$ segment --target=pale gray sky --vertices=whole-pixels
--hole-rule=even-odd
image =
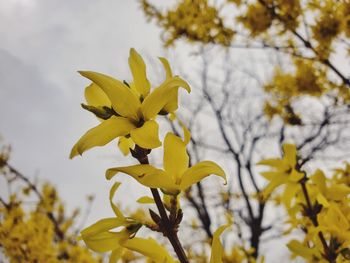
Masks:
[[[92,70],[106,73],[124,79],[131,78],[127,62],[129,47],[134,47],[142,54],[155,58],[163,53],[159,36],[159,30],[153,25],[147,23],[137,1],[107,0],[102,1],[82,0],[67,1],[55,0],[0,0],[0,122],[0,133],[7,143],[11,144],[13,148],[11,163],[26,175],[54,182],[65,201],[69,202],[70,207],[83,206],[86,194],[96,193],[97,197],[92,213],[88,221],[90,223],[97,219],[112,214],[108,202],[108,193],[111,183],[104,179],[105,168],[122,164],[116,159],[125,160],[115,152],[100,148],[86,153],[83,158],[78,157],[72,161],[68,159],[71,147],[84,132],[98,123],[92,115],[81,109],[80,104],[84,100],[83,95],[84,88],[89,82],[78,74],[76,70]],[[139,196],[128,187],[127,194],[134,198]],[[111,150],[116,145],[110,145]]]

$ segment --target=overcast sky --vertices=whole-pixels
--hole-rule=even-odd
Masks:
[[[86,153],[83,158],[78,157],[73,160],[67,159],[72,146],[86,130],[98,124],[97,119],[80,108],[80,103],[84,101],[83,96],[84,88],[89,82],[78,74],[76,70],[93,70],[113,75],[122,79],[130,79],[130,74],[127,62],[130,47],[134,47],[142,54],[155,58],[163,54],[159,37],[159,30],[153,25],[147,23],[137,1],[107,0],[103,1],[81,0],[68,1],[56,0],[0,0],[0,134],[13,148],[11,163],[26,175],[54,182],[65,201],[69,202],[70,207],[83,206],[86,194],[95,193],[97,197],[88,224],[104,216],[112,215],[108,202],[108,193],[111,183],[104,179],[105,168],[121,164],[122,157],[114,151],[99,149]],[[140,196],[129,188],[123,190],[129,200]],[[116,145],[110,145],[111,150]],[[6,190],[0,186],[1,191]]]

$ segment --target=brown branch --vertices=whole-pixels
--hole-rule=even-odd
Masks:
[[[157,188],[150,188],[152,194],[160,215],[163,233],[169,240],[173,247],[175,252],[177,255],[181,263],[189,263],[189,262],[183,248],[177,235],[177,227],[170,221],[159,193]],[[151,151],[140,147],[136,145],[134,150],[132,150],[132,156],[138,160],[142,164],[149,164],[148,155]]]
[[[328,58],[324,59],[321,59],[318,61],[327,66],[342,80],[344,84],[350,87],[350,79],[346,77],[340,71]],[[285,29],[290,31],[293,35],[301,41],[305,47],[314,52],[314,54],[318,57],[320,57],[319,53],[311,43],[311,42],[306,39],[298,32],[294,29],[291,29],[287,27],[285,27]],[[283,18],[284,17],[282,17],[276,13],[275,8],[274,6],[269,6],[267,2],[264,0],[259,0],[260,3],[269,11],[272,16],[273,17],[277,19],[281,22],[283,23],[285,22]]]

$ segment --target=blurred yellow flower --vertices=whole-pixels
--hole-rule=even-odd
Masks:
[[[297,154],[295,145],[291,144],[284,144],[283,149],[284,157],[281,159],[267,159],[261,161],[257,164],[271,166],[272,170],[264,172],[261,172],[261,175],[270,182],[266,187],[263,192],[263,197],[266,198],[270,195],[273,190],[279,186],[285,184],[286,188],[282,197],[282,202],[289,206],[290,201],[299,189],[301,187],[297,184],[305,175],[296,169],[297,159]]]

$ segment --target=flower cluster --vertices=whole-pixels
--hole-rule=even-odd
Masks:
[[[269,83],[265,84],[264,88],[267,93],[271,95],[271,99],[265,103],[265,112],[268,117],[271,118],[275,115],[281,116],[285,122],[294,125],[301,123],[300,117],[294,111],[291,105],[297,99],[304,96],[308,96],[319,97],[331,89],[335,89],[334,86],[327,85],[326,76],[326,71],[325,67],[319,64],[299,59],[294,60],[295,73],[287,73],[278,68],[275,71],[274,77],[272,79]]]
[[[261,161],[260,164],[271,167],[271,170],[261,173],[269,182],[263,193],[265,197],[271,195],[280,196],[281,203],[284,205],[288,214],[288,220],[289,228],[285,233],[287,234],[296,230],[301,230],[304,234],[303,240],[292,239],[287,245],[294,257],[298,256],[303,258],[308,262],[348,262],[349,258],[350,240],[350,226],[349,222],[350,214],[350,202],[348,197],[350,193],[349,176],[349,165],[347,162],[344,169],[340,168],[335,170],[332,176],[328,177],[320,169],[316,170],[313,174],[309,175],[299,167],[296,149],[295,145],[289,144],[283,144],[284,157],[280,159],[269,159]],[[277,192],[277,187],[281,190]]]
[[[276,65],[275,74],[271,80],[267,82],[265,90],[272,96],[272,102],[268,102],[265,108],[268,117],[279,115],[288,124],[301,124],[301,117],[292,110],[292,102],[298,100],[304,95],[318,97],[325,95],[338,96],[343,104],[347,104],[350,97],[349,93],[350,81],[341,63],[336,64],[337,59],[341,60],[347,49],[349,57],[350,15],[350,1],[316,0],[307,1],[293,0],[255,0],[251,1],[227,0],[219,4],[214,1],[198,0],[194,1],[180,0],[176,7],[163,11],[145,0],[141,0],[146,17],[157,20],[165,36],[170,36],[164,40],[166,45],[172,44],[175,40],[184,37],[190,41],[224,46],[253,48],[272,49],[295,61],[296,73],[284,72]],[[225,19],[224,14],[233,16]]]
[[[178,38],[184,37],[192,42],[214,43],[229,47],[235,32],[224,24],[224,19],[219,15],[219,11],[214,7],[210,5],[207,1],[197,0],[192,1],[186,0],[179,3],[173,11],[171,9],[168,13],[163,14],[156,10],[154,6],[149,3],[147,0],[142,1],[144,12],[150,18],[155,18],[159,24],[163,27],[166,32],[164,41],[166,46],[172,45]]]
[[[0,253],[12,262],[82,262],[91,263],[102,262],[102,259],[80,244],[76,242],[77,236],[74,227],[76,227],[78,211],[74,211],[71,215],[67,214],[65,207],[58,197],[56,190],[53,186],[45,183],[40,191],[38,186],[29,182],[27,178],[24,179],[17,176],[10,180],[11,187],[20,188],[17,192],[12,194],[8,197],[9,201],[5,201],[6,196],[1,196],[0,215]],[[32,204],[29,207],[28,203]]]
[[[74,146],[71,152],[71,158],[83,153],[91,148],[104,145],[119,137],[119,148],[126,156],[129,152],[140,164],[111,168],[106,171],[106,178],[110,180],[120,173],[129,175],[142,185],[151,189],[153,197],[142,197],[137,201],[142,204],[156,204],[159,214],[150,209],[150,218],[143,213],[136,213],[126,217],[112,200],[116,191],[121,184],[117,181],[110,190],[110,204],[115,214],[114,217],[102,219],[81,232],[81,238],[90,249],[97,252],[104,252],[111,251],[110,262],[116,262],[126,254],[136,252],[155,262],[172,262],[176,261],[161,244],[151,238],[135,237],[142,226],[161,233],[168,238],[181,262],[188,262],[186,255],[177,236],[177,231],[180,225],[183,214],[180,205],[180,193],[212,174],[221,177],[226,181],[225,173],[220,166],[211,161],[203,161],[189,167],[189,158],[186,147],[190,139],[190,133],[180,120],[184,133],[184,139],[170,132],[167,133],[163,143],[159,139],[159,125],[157,121],[158,116],[168,117],[173,121],[177,118],[175,112],[178,107],[178,91],[181,86],[190,93],[190,88],[186,81],[177,76],[173,76],[169,63],[165,58],[159,58],[166,72],[165,80],[157,87],[151,90],[151,85],[147,78],[145,64],[142,58],[135,50],[130,49],[129,64],[133,78],[131,82],[121,81],[100,73],[83,71],[79,73],[93,82],[84,90],[87,104],[83,104],[83,108],[93,113],[100,121],[99,125],[91,129],[82,136]],[[230,225],[224,225],[217,230],[213,237],[212,246],[211,263],[221,262],[223,251],[219,238],[220,234]],[[148,157],[152,150],[161,146],[163,144],[163,170],[149,164]],[[158,189],[164,194],[162,200]]]

